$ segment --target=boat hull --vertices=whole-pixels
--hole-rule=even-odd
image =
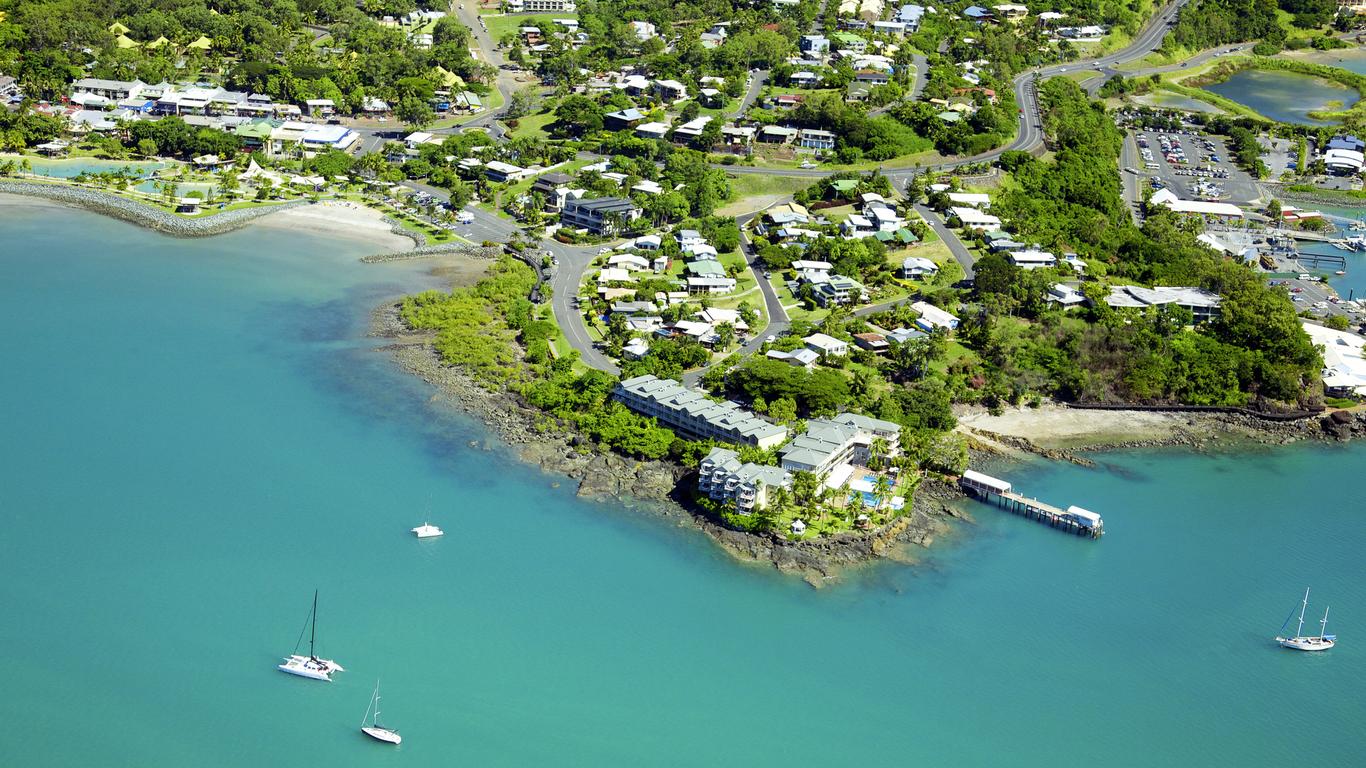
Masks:
[[[336,672],[344,670],[337,664],[329,660],[319,659],[296,655],[286,658],[284,663],[276,666],[280,671],[305,678],[331,682],[331,675]]]
[[[373,739],[381,742],[396,745],[401,744],[401,737],[398,733],[382,727],[374,726],[361,727],[361,732]]]
[[[1335,646],[1335,637],[1296,637],[1294,638],[1277,638],[1277,642],[1284,648],[1293,650],[1310,652],[1325,651]]]

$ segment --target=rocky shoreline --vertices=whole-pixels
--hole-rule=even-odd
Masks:
[[[79,207],[177,237],[209,237],[237,230],[257,219],[293,207],[308,204],[306,200],[289,201],[266,207],[233,210],[192,219],[178,216],[147,204],[111,193],[67,183],[40,182],[13,180],[0,180],[0,193],[39,198],[55,202]]]
[[[912,511],[875,530],[839,534],[819,539],[795,542],[775,534],[760,535],[727,529],[688,506],[680,486],[692,472],[672,462],[642,461],[595,451],[582,437],[548,421],[546,416],[509,393],[488,391],[459,369],[440,362],[428,334],[410,332],[398,318],[397,303],[378,308],[372,315],[371,336],[391,341],[382,348],[405,370],[432,384],[450,401],[488,426],[521,459],[552,475],[565,477],[579,484],[577,494],[584,498],[608,498],[697,528],[738,559],[772,566],[782,572],[797,575],[816,587],[830,582],[851,568],[879,559],[913,562],[915,549],[928,547],[939,537],[950,531],[952,519],[971,520],[967,516],[947,503],[962,496],[955,485],[928,479],[914,497]]]

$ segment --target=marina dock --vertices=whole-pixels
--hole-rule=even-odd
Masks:
[[[971,470],[966,470],[959,481],[960,487],[979,500],[997,505],[1016,514],[1047,524],[1051,527],[1081,536],[1097,539],[1104,535],[1103,521],[1100,515],[1076,506],[1069,506],[1066,510],[1025,496],[1015,491],[1011,483]]]

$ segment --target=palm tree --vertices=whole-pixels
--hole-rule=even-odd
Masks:
[[[729,323],[721,323],[716,326],[715,331],[717,336],[717,340],[716,344],[720,351],[726,351],[735,340],[735,328]]]
[[[891,481],[885,474],[880,474],[877,478],[874,485],[874,497],[877,503],[877,508],[881,509],[889,503],[892,496],[893,488]]]
[[[886,458],[890,452],[890,447],[887,440],[880,436],[876,436],[871,442],[869,449],[870,460],[869,461],[870,468],[880,471],[884,468],[884,463]]]

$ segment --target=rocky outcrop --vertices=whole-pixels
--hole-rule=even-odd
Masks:
[[[496,259],[503,251],[501,247],[476,245],[463,242],[451,242],[435,244],[420,244],[415,248],[403,251],[366,256],[360,260],[366,263],[378,263],[436,257],[447,255],[459,255],[488,260]],[[421,236],[394,223],[394,232],[417,240]]]
[[[828,582],[847,568],[883,558],[912,561],[911,549],[927,547],[950,528],[951,519],[970,519],[947,503],[962,496],[954,484],[932,479],[925,481],[915,495],[911,511],[874,530],[843,533],[813,540],[791,541],[779,534],[754,534],[725,528],[690,505],[688,489],[695,475],[683,467],[669,462],[639,460],[596,450],[587,439],[506,391],[483,387],[460,369],[443,364],[433,348],[430,335],[407,332],[392,305],[376,310],[372,318],[372,335],[392,340],[385,348],[403,368],[434,385],[463,410],[482,421],[497,437],[497,441],[471,444],[472,448],[491,450],[507,445],[524,461],[552,475],[577,482],[579,497],[610,499],[695,526],[737,558],[767,565],[801,576],[815,587]]]
[[[178,237],[206,237],[222,234],[239,229],[254,220],[292,207],[308,204],[306,200],[290,201],[268,206],[240,209],[191,218],[180,216],[145,203],[109,192],[76,185],[72,183],[0,180],[0,193],[40,198],[79,207],[136,224],[166,234]]]
[[[1355,438],[1366,438],[1366,412],[1333,411],[1319,420],[1318,425],[1322,433],[1329,438],[1340,441],[1346,441]]]

